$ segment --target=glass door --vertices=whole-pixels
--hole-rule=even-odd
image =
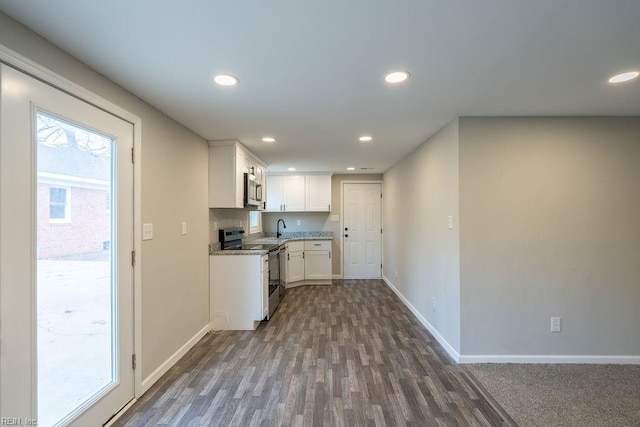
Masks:
[[[130,154],[133,141],[133,125],[6,66],[2,65],[0,156],[2,168],[0,178],[0,293],[1,341],[4,345],[0,370],[0,408],[2,417],[16,418],[23,424],[54,425],[101,425],[133,398],[133,272],[131,262],[133,219],[133,168]]]

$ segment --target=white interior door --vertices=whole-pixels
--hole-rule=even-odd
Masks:
[[[381,260],[381,183],[343,183],[343,236],[344,270],[343,274],[344,278],[380,278],[382,269]]]
[[[5,65],[1,65],[0,120],[0,338],[1,345],[0,376],[0,416],[20,419],[22,424],[100,426],[134,397],[134,381],[132,364],[133,344],[133,269],[131,263],[133,240],[133,166],[131,160],[134,128],[131,124]]]

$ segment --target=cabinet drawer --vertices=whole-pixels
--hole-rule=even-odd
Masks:
[[[304,250],[307,251],[319,250],[330,251],[331,249],[331,240],[309,240],[304,242]]]
[[[303,241],[292,241],[294,242],[289,242],[286,244],[288,253],[289,252],[295,252],[302,251],[306,248]]]

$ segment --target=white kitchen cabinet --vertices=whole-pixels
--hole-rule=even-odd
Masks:
[[[268,255],[262,255],[262,280],[260,285],[261,289],[262,303],[262,319],[266,318],[269,313],[269,288],[268,290],[269,282],[269,260]]]
[[[266,211],[282,211],[284,203],[284,176],[278,175],[269,175],[268,179],[268,183],[266,203]]]
[[[215,255],[210,257],[210,322],[213,330],[254,330],[268,313],[268,257],[257,255]]]
[[[304,257],[304,276],[306,284],[330,284],[332,277],[331,244],[331,240],[311,240],[304,242],[305,246]]]
[[[287,287],[293,287],[302,285],[323,284],[331,284],[332,277],[331,244],[331,240],[312,240],[287,242],[286,247],[286,267],[285,282]]]
[[[304,280],[304,251],[300,251],[296,252],[289,252],[287,255],[287,260],[288,264],[287,269],[287,276],[288,284]]]
[[[330,211],[331,197],[331,175],[268,175],[269,185],[267,189],[267,211],[287,211],[292,212],[315,211],[326,212]]]
[[[292,211],[296,212],[305,210],[305,177],[300,175],[268,175],[267,202],[267,211]]]
[[[227,141],[209,141],[209,208],[244,208],[244,173],[248,173],[252,165],[257,171],[260,167],[264,171],[267,166],[245,148],[239,141],[231,140]]]
[[[305,175],[305,211],[315,211],[317,212],[331,211],[331,175]]]
[[[304,211],[305,207],[305,177],[297,175],[295,176],[285,176],[284,185],[284,211]]]
[[[286,243],[286,259],[285,263],[286,267],[286,283],[288,288],[292,284],[296,285],[304,279],[304,242],[300,241],[295,241]]]

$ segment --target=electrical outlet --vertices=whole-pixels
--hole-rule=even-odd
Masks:
[[[560,317],[551,317],[551,332],[554,333],[558,333],[562,332],[562,318]]]
[[[437,310],[437,306],[436,297],[432,297],[432,307],[433,311],[436,311]]]
[[[297,221],[297,226],[301,226],[301,221],[299,218]]]
[[[143,231],[142,240],[152,240],[153,238],[153,224],[149,223],[145,224],[143,224],[142,231]]]

